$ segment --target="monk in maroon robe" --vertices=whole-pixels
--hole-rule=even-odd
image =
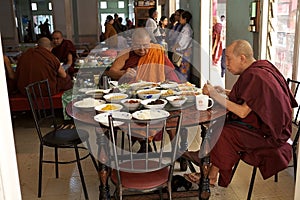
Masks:
[[[65,71],[60,64],[59,60],[51,53],[51,42],[48,38],[44,37],[39,39],[37,47],[31,48],[22,54],[18,61],[16,73],[17,87],[21,94],[26,95],[25,88],[28,84],[46,79],[48,79],[50,90],[52,95],[56,94],[62,90],[67,90],[72,88],[73,84],[69,75],[67,75]],[[46,90],[42,95],[47,95]]]
[[[64,66],[67,66],[67,73],[72,77],[74,76],[74,72],[75,73],[79,70],[74,68],[77,57],[76,49],[72,41],[64,39],[61,31],[57,31],[57,30],[52,33],[52,37],[53,43],[55,47],[52,49],[52,53],[57,57]]]
[[[292,132],[292,108],[298,106],[284,78],[274,65],[269,62],[264,60],[256,61],[253,57],[253,51],[249,43],[243,40],[236,40],[226,50],[226,62],[228,71],[235,75],[240,75],[237,81],[230,92],[223,89],[206,84],[203,89],[203,93],[209,95],[219,103],[225,106],[229,112],[224,127],[211,127],[213,131],[211,136],[216,142],[210,141],[213,146],[210,155],[212,165],[209,173],[210,183],[213,184],[217,181],[217,174],[220,173],[218,183],[220,186],[227,187],[231,180],[233,166],[241,159],[250,165],[258,167],[264,179],[268,178],[287,167],[292,156],[291,141],[290,137]],[[191,152],[184,155],[199,163],[198,152]],[[229,99],[225,99],[222,95],[219,94],[220,91],[227,93]],[[188,177],[193,179],[196,177]]]
[[[121,52],[118,57],[114,62],[110,69],[107,73],[110,77],[122,83],[126,83],[135,82],[140,80],[154,82],[162,82],[166,80],[172,81],[179,82],[181,81],[176,74],[174,66],[165,54],[163,49],[160,45],[156,44],[151,44],[149,35],[145,29],[137,29],[132,36],[132,47]]]

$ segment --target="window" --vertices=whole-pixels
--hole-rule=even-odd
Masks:
[[[107,9],[107,2],[105,2],[101,1],[100,4],[100,9]]]
[[[52,8],[52,3],[50,1],[48,4],[48,8],[51,12]]]
[[[32,11],[37,11],[38,10],[37,7],[37,3],[31,3],[31,7]]]
[[[118,8],[124,8],[125,6],[125,5],[124,1],[118,1]]]

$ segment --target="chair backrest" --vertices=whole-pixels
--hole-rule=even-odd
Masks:
[[[45,122],[49,122],[50,120],[51,126],[52,124],[56,130],[57,126],[57,123],[56,123],[54,111],[52,98],[49,85],[48,80],[41,80],[43,81],[38,81],[30,84],[25,87],[26,92],[27,96],[33,116],[35,124],[39,137],[40,141],[42,141],[42,133],[40,125]]]
[[[297,100],[300,100],[300,95],[299,97],[297,96],[298,92],[298,91],[300,88],[300,81],[293,80],[289,78],[288,77],[287,82],[293,94],[295,99],[296,99],[298,103],[299,101]],[[300,109],[300,105],[298,105],[298,107],[294,109],[294,114],[293,123],[298,126],[299,126],[299,118],[298,120]]]
[[[147,172],[159,170],[166,167],[170,167],[169,176],[173,173],[173,165],[178,155],[178,151],[179,133],[181,128],[182,114],[178,114],[167,118],[154,120],[136,120],[132,119],[130,120],[118,119],[108,116],[109,120],[109,133],[110,140],[109,149],[111,161],[111,167],[117,170],[117,175],[119,183],[121,183],[120,171],[124,171],[128,172],[137,173]],[[148,139],[154,136],[156,134],[162,134],[161,140],[157,142],[157,151],[150,152],[147,144],[145,153],[138,153],[137,150],[138,142],[135,143],[136,137]],[[165,133],[168,120],[177,120],[176,134],[172,141],[168,140]],[[120,131],[127,136],[125,140],[125,146],[123,141],[119,141]],[[124,123],[117,128],[112,125],[117,122]]]

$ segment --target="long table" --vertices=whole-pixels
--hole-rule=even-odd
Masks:
[[[202,144],[208,144],[205,141],[209,139],[206,134],[207,126],[213,122],[217,120],[221,121],[225,119],[225,116],[227,112],[225,108],[220,105],[216,104],[210,109],[205,111],[198,111],[196,108],[194,103],[186,103],[181,109],[167,108],[171,116],[182,112],[183,117],[182,123],[182,127],[189,127],[201,125],[201,130]],[[100,190],[99,199],[110,199],[110,195],[108,183],[109,174],[108,172],[108,168],[106,164],[108,160],[107,156],[105,152],[106,146],[103,137],[106,137],[103,132],[96,134],[97,140],[98,149],[98,153],[97,157],[99,162],[98,173],[100,181],[100,185],[99,190]],[[74,106],[74,100],[67,105],[66,109],[66,113],[76,121],[87,124],[94,127],[98,127],[100,126],[105,129],[105,127],[100,125],[94,119],[95,114],[96,114],[94,110],[83,110]],[[210,193],[208,174],[210,164],[209,153],[209,149],[203,151],[207,152],[205,156],[201,158],[200,168],[201,172],[201,178],[199,186],[199,199],[209,199]],[[169,121],[167,125],[167,129],[172,129],[176,127],[176,122]]]

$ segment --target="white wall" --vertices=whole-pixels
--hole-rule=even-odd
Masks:
[[[15,148],[14,141],[12,125],[8,97],[6,81],[4,66],[2,47],[1,40],[0,41],[0,100],[1,108],[0,119],[1,135],[0,144],[1,148],[0,155],[0,199],[5,200],[21,200],[21,194],[19,180],[17,164]]]

